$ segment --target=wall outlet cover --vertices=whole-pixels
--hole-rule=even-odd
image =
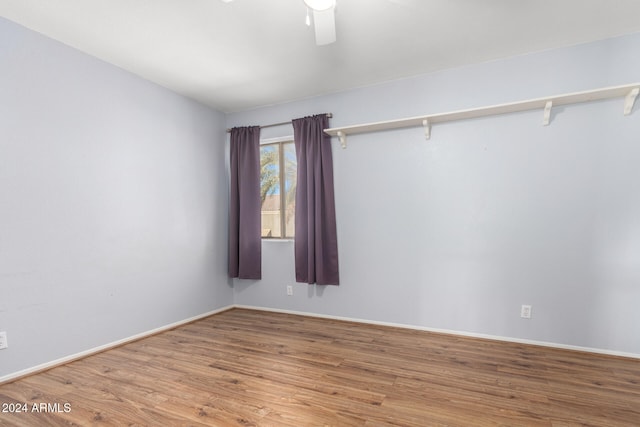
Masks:
[[[532,306],[530,305],[522,305],[521,308],[521,312],[520,314],[522,318],[531,318]]]

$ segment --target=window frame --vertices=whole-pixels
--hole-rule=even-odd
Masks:
[[[284,165],[284,144],[290,143],[294,144],[294,139],[293,134],[289,136],[261,139],[259,143],[260,147],[274,145],[278,145],[279,175],[278,173],[279,184],[281,188],[281,195],[279,203],[280,223],[281,236],[261,236],[261,240],[274,241],[293,241],[296,236],[287,236],[286,219],[285,211],[286,207],[286,197],[283,190],[286,177],[286,171]]]

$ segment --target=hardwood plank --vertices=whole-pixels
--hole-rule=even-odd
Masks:
[[[71,412],[0,414],[0,425],[23,427],[37,425],[86,425],[299,426],[554,426],[640,426],[640,364],[638,360],[389,327],[241,309],[234,309],[184,326],[0,386],[0,403],[71,403]]]

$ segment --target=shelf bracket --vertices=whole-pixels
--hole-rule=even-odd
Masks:
[[[551,116],[551,110],[553,105],[553,101],[547,101],[545,105],[543,119],[543,126],[547,126],[550,124]]]
[[[431,135],[431,125],[428,119],[424,119],[422,122],[424,128],[424,132],[426,140],[429,140]]]
[[[640,88],[633,88],[625,98],[624,113],[625,116],[630,115],[633,109],[635,101],[638,96],[640,92]]]
[[[345,149],[346,149],[347,146],[346,141],[346,135],[344,132],[340,131],[338,131],[337,134],[338,137],[342,148]]]

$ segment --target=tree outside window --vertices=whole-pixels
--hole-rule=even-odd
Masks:
[[[295,198],[297,165],[294,141],[287,141],[261,145],[260,150],[260,185],[262,233],[262,238],[294,238],[295,214]]]

